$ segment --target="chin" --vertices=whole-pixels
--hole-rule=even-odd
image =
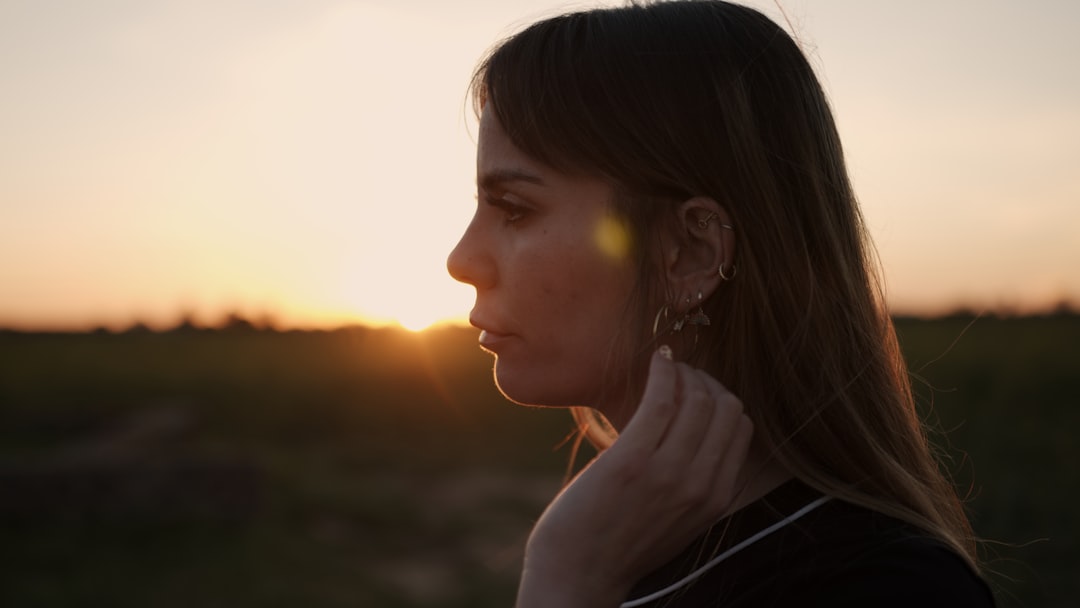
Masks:
[[[510,401],[520,405],[546,407],[569,407],[583,405],[589,401],[573,391],[568,391],[566,385],[559,381],[560,374],[546,374],[529,371],[518,373],[496,360],[494,371],[494,381],[501,394]]]

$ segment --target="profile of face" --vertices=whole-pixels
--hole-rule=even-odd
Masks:
[[[606,362],[622,323],[624,310],[635,284],[635,266],[628,254],[624,231],[611,210],[613,187],[602,179],[564,174],[530,157],[514,145],[492,111],[484,111],[480,121],[477,160],[478,202],[474,217],[446,263],[453,278],[476,287],[476,301],[469,321],[481,330],[480,345],[495,355],[495,380],[501,392],[512,401],[524,404],[560,406],[582,405],[597,406]]]

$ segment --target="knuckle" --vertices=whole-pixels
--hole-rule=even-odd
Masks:
[[[710,484],[698,482],[694,483],[681,484],[677,492],[678,501],[682,504],[688,507],[696,507],[707,506],[710,500],[711,490]]]
[[[640,473],[644,466],[648,462],[650,455],[648,450],[644,445],[638,444],[624,446],[618,460],[612,462],[613,470],[618,474],[629,474],[636,475]]]
[[[682,502],[683,498],[683,486],[672,476],[665,475],[654,478],[653,489],[657,492],[662,493],[666,495],[675,497],[678,502]]]
[[[699,389],[693,389],[687,396],[686,401],[691,404],[700,405],[710,404],[713,400],[712,396],[706,391]]]
[[[669,415],[675,408],[674,401],[670,398],[665,397],[653,399],[652,408],[651,408],[656,416],[663,417]]]
[[[642,471],[637,459],[627,458],[617,463],[611,469],[610,474],[617,484],[623,486],[632,485],[640,478]]]
[[[727,393],[718,400],[717,407],[723,414],[735,418],[740,415],[744,415],[744,406],[741,400],[729,393]]]
[[[685,471],[677,463],[672,462],[670,458],[656,457],[648,463],[647,472],[642,474],[649,480],[650,488],[656,492],[670,495],[679,493],[685,484]]]
[[[752,419],[744,413],[741,413],[736,421],[736,432],[738,433],[753,434],[755,427]]]

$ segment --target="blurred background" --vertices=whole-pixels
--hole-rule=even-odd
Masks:
[[[568,468],[571,421],[565,413],[519,408],[505,402],[491,385],[489,357],[477,350],[475,331],[464,326],[473,291],[447,277],[443,262],[473,213],[475,124],[465,92],[471,69],[489,46],[538,18],[593,4],[526,1],[237,0],[228,2],[0,0],[0,328],[0,504],[0,604],[16,606],[130,605],[505,606],[512,601],[525,535]],[[1080,376],[1080,241],[1072,235],[1080,221],[1080,74],[1069,68],[1080,52],[1080,7],[1066,1],[884,4],[837,0],[749,2],[793,31],[816,67],[833,104],[856,188],[881,257],[893,309],[924,414],[969,505],[1002,606],[1067,606],[1080,597],[1080,528],[1076,517]]]

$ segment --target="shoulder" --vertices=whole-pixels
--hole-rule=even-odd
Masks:
[[[788,600],[797,600],[800,605],[825,606],[867,605],[880,606],[994,606],[993,596],[988,586],[963,558],[945,544],[901,520],[858,506],[834,499],[760,549],[783,554],[777,564],[792,575],[787,581],[774,579],[778,591]],[[787,605],[789,601],[781,601],[776,605]]]
[[[676,560],[644,582],[631,597],[639,597],[685,577],[708,560],[733,548],[732,555],[708,569],[691,584],[682,587],[669,604],[657,603],[648,605],[749,607],[768,606],[994,606],[993,596],[988,586],[965,560],[941,542],[902,521],[834,498],[796,518],[791,517],[822,497],[817,492],[798,482],[781,488],[745,511],[729,518]],[[761,538],[742,548],[736,548],[757,535]],[[763,536],[757,533],[774,527],[775,531]]]
[[[819,556],[814,566],[804,569],[798,588],[811,605],[824,606],[847,605],[900,606],[994,606],[991,590],[966,561],[941,542],[918,534],[901,522],[875,514],[878,521],[872,529],[877,533],[854,543],[848,535],[837,542],[819,541],[807,547]]]

